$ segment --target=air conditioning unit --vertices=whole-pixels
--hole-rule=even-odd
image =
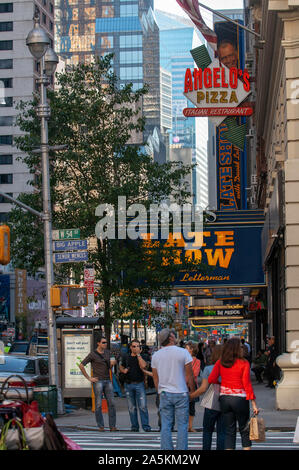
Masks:
[[[251,185],[257,185],[258,183],[258,178],[256,174],[252,174],[254,175],[251,175]]]

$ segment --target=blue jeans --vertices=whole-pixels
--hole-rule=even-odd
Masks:
[[[217,445],[216,450],[224,450],[225,446],[225,426],[223,414],[219,411],[205,408],[203,422],[203,445],[202,450],[211,450],[212,440],[212,435],[214,431],[215,425],[216,423],[217,437]]]
[[[137,411],[137,406],[139,409],[140,416],[142,428],[146,431],[150,431],[149,419],[145,387],[143,382],[137,383],[125,384],[125,389],[126,395],[128,402],[128,406],[131,423],[131,428],[135,431],[139,431],[139,425]]]
[[[176,417],[177,429],[177,443],[176,450],[188,450],[188,435],[189,413],[189,393],[176,393],[162,392],[160,396],[161,431],[161,450],[174,450],[171,432],[174,420]]]
[[[99,428],[104,428],[104,421],[102,411],[102,398],[103,392],[107,402],[108,407],[109,423],[109,427],[113,429],[116,425],[116,410],[115,406],[113,386],[110,380],[100,380],[93,384],[95,397],[95,415],[97,424]]]

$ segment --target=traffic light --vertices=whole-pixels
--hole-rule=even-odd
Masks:
[[[178,314],[179,312],[179,304],[176,302],[174,305],[175,309],[175,313]]]
[[[0,228],[0,264],[5,265],[7,265],[10,261],[10,228],[6,225],[1,225]]]
[[[51,287],[51,306],[53,307],[57,307],[61,306],[61,292],[59,287]]]

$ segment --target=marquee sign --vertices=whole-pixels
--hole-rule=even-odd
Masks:
[[[248,71],[239,69],[233,67],[229,69],[216,59],[204,70],[195,68],[192,73],[190,68],[186,69],[184,87],[184,94],[197,108],[185,108],[182,113],[187,117],[211,117],[222,116],[214,121],[217,126],[224,120],[226,116],[250,116],[252,113],[252,108],[248,106],[240,106],[250,93],[250,79]]]

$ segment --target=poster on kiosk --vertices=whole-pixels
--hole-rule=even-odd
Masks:
[[[252,115],[253,109],[250,99],[251,92],[249,71],[244,67],[244,31],[240,25],[243,25],[243,20],[237,20],[236,24],[222,19],[214,23],[214,30],[209,29],[202,19],[198,5],[194,2],[177,0],[207,41],[207,46],[203,45],[190,51],[196,65],[192,71],[190,68],[186,69],[183,94],[190,102],[191,106],[184,109],[183,113],[185,117],[207,117],[214,123],[216,136],[217,210],[247,210],[246,185],[246,144],[247,124],[248,117]]]

